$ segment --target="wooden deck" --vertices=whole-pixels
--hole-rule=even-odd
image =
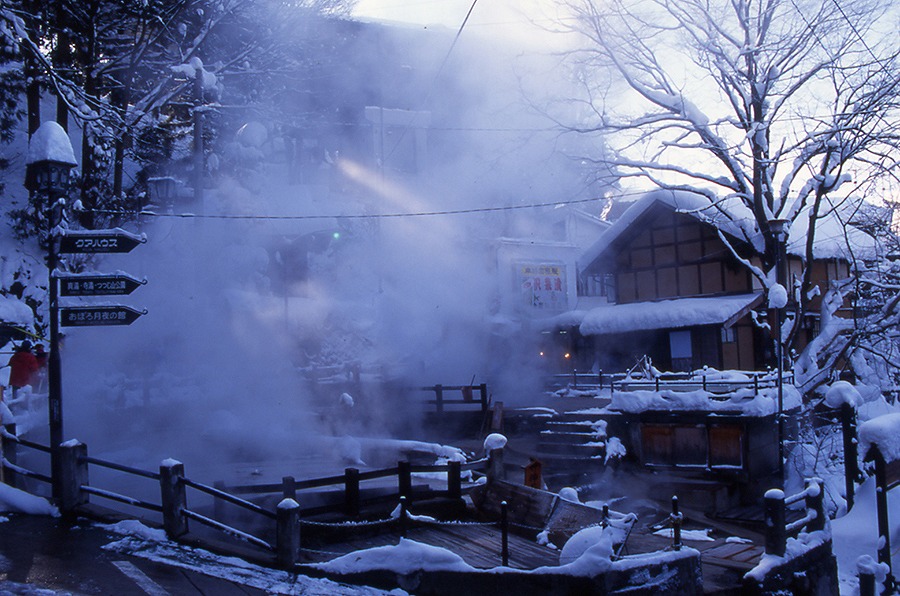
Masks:
[[[409,528],[406,534],[407,539],[446,549],[460,556],[465,562],[474,567],[484,569],[501,566],[501,531],[495,526],[489,525],[448,524],[427,525]],[[532,569],[543,566],[558,566],[559,551],[538,544],[532,540],[510,533],[508,537],[509,567],[521,569]],[[305,552],[318,561],[328,560],[341,555],[360,550],[398,544],[401,537],[399,532],[394,531],[342,541],[338,543],[317,545],[313,549]]]

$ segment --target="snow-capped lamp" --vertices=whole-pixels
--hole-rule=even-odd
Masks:
[[[46,201],[48,230],[47,257],[48,279],[49,341],[48,370],[48,413],[50,442],[52,495],[57,501],[63,497],[62,465],[60,447],[64,438],[63,419],[61,365],[59,350],[59,286],[57,282],[58,246],[57,231],[62,221],[63,199],[68,191],[70,172],[77,164],[71,142],[65,130],[57,122],[47,121],[40,126],[31,137],[27,154],[25,187]]]
[[[50,199],[59,197],[65,194],[68,189],[71,170],[77,166],[72,145],[67,133],[57,122],[47,121],[42,124],[30,139],[26,163],[25,187],[30,191],[38,193]]]
[[[154,205],[164,207],[171,206],[174,202],[176,196],[178,180],[170,176],[157,176],[148,178],[147,181],[151,202]]]

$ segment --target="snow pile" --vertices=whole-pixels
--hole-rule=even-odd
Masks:
[[[842,586],[842,592],[852,593],[852,588],[857,585],[857,560],[862,555],[876,555],[880,543],[878,530],[876,500],[876,485],[874,477],[870,477],[856,489],[854,506],[848,514],[830,522],[833,538],[833,552],[838,561],[839,576]],[[887,492],[888,510],[888,518],[891,525],[890,538],[892,545],[897,544],[900,539],[900,490],[895,489]]]
[[[784,557],[771,554],[762,554],[758,565],[744,575],[760,583],[774,569],[785,563],[806,553],[814,548],[826,543],[831,537],[831,532],[828,529],[806,533],[802,533],[796,538],[787,538]]]
[[[787,290],[781,284],[775,283],[769,288],[768,295],[768,307],[771,309],[779,309],[784,308],[788,302]]]
[[[613,527],[592,526],[581,530],[572,536],[563,547],[560,553],[560,567],[566,567],[571,571],[576,569],[593,573],[605,571],[611,566],[611,560],[614,552],[613,547],[617,537],[620,543],[624,538],[624,532]],[[574,576],[582,573],[573,573]]]
[[[565,487],[560,489],[558,493],[559,496],[562,500],[574,503],[580,503],[578,492],[575,488],[569,487]]]
[[[0,295],[0,320],[4,323],[29,329],[33,328],[34,318],[33,312],[24,302],[12,296],[6,295]]]
[[[491,433],[485,438],[483,446],[486,453],[490,453],[492,451],[504,448],[507,443],[507,438],[503,435],[499,433]]]
[[[32,495],[3,483],[0,483],[0,511],[7,512],[15,512],[33,515],[46,515],[57,517],[60,515],[58,509],[43,498]]]
[[[837,381],[828,388],[825,393],[825,401],[828,406],[835,409],[840,408],[842,404],[847,403],[855,408],[863,402],[862,397],[859,391],[853,385],[846,381]]]
[[[167,538],[164,530],[151,528],[136,520],[124,520],[114,524],[100,525],[103,529],[117,534],[136,537],[151,542],[166,542]]]
[[[608,409],[622,412],[637,413],[645,411],[697,411],[730,413],[760,417],[776,414],[778,407],[777,387],[763,388],[755,395],[752,389],[739,390],[730,395],[730,399],[715,399],[713,394],[702,390],[681,392],[675,390],[614,392]],[[801,403],[801,395],[793,385],[783,385],[783,407],[785,411],[799,407]]]
[[[419,571],[477,571],[459,556],[446,549],[423,544],[409,539],[401,538],[397,546],[382,546],[354,552],[334,559],[328,562],[312,566],[327,572],[346,574],[378,570],[387,570],[402,574],[407,574]]]
[[[73,165],[77,165],[72,144],[65,130],[57,123],[53,121],[44,121],[32,136],[29,142],[26,164],[31,164],[35,162],[48,160]]]
[[[874,418],[861,424],[858,433],[860,445],[860,453],[864,458],[873,445],[877,447],[887,463],[900,459],[900,413],[891,413]]]

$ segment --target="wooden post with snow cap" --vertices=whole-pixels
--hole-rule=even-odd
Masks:
[[[88,484],[88,476],[87,449],[86,445],[76,440],[71,440],[59,444],[60,487],[59,506],[61,511],[68,515],[73,513],[77,507],[88,502],[88,494],[82,491],[81,487]]]
[[[876,591],[875,589],[876,583],[875,569],[877,565],[875,561],[868,555],[862,555],[856,560],[858,580],[858,590],[859,596],[876,596]]]
[[[766,492],[764,497],[765,531],[765,553],[778,556],[784,556],[786,547],[787,536],[786,528],[785,496],[783,491],[779,489],[771,489]]]
[[[412,485],[411,462],[407,461],[398,461],[398,489],[400,497],[409,500],[412,496]]]
[[[679,510],[678,500],[677,496],[673,496],[671,500],[671,505],[672,511],[671,516],[671,520],[673,531],[673,551],[679,551],[683,547],[681,536],[683,517]]]
[[[174,540],[188,532],[188,521],[183,511],[187,508],[186,499],[186,490],[183,482],[184,474],[184,464],[173,459],[166,459],[160,465],[160,481],[163,524],[167,537]]]
[[[900,413],[883,414],[865,422],[859,426],[859,441],[865,456],[864,460],[874,462],[874,471],[876,486],[876,506],[878,533],[878,541],[877,558],[879,565],[884,565],[887,571],[883,584],[885,594],[894,593],[895,581],[892,570],[890,532],[888,504],[888,491],[900,483],[900,417]]]
[[[503,454],[503,449],[507,443],[507,439],[504,435],[497,433],[491,433],[485,438],[484,447],[488,457],[488,471],[487,473],[489,481],[502,480],[506,479]]]
[[[806,480],[805,499],[805,503],[808,513],[814,513],[815,517],[808,522],[807,527],[808,532],[824,530],[825,526],[826,516],[824,509],[824,497],[823,480],[820,478],[810,478]]]
[[[292,498],[285,498],[277,505],[276,518],[276,556],[278,565],[287,569],[293,568],[299,561],[301,539],[300,520],[300,504]]]
[[[854,503],[856,481],[859,479],[860,473],[858,459],[857,428],[857,419],[856,412],[852,405],[844,401],[840,407],[840,411],[844,456],[845,488],[847,507],[848,512],[853,507]]]

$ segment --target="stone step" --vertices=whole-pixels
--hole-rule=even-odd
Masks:
[[[602,440],[597,437],[596,433],[590,432],[576,432],[548,430],[540,432],[539,439],[542,442],[568,444],[580,444],[597,442]]]
[[[600,455],[605,455],[605,446],[580,444],[552,443],[539,443],[536,448],[541,453],[572,457],[573,458],[582,458]]]

